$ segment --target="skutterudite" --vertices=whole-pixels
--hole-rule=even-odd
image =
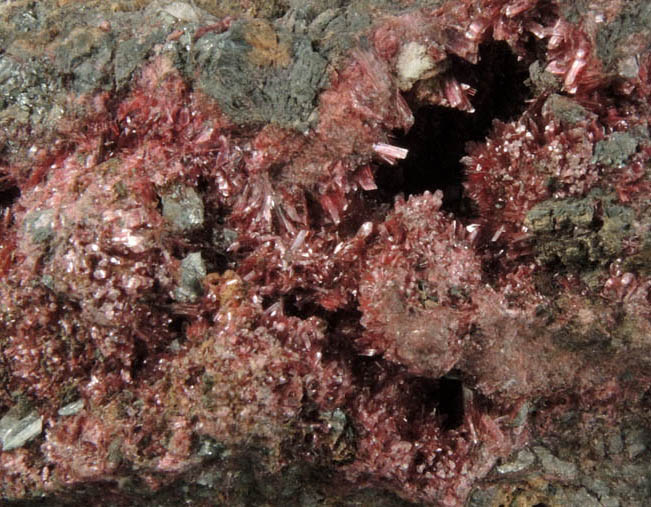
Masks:
[[[0,502],[94,502],[99,494],[110,504],[267,505],[647,505],[651,475],[651,141],[651,12],[646,2],[498,0],[426,1],[173,1],[59,2],[5,2],[0,8],[0,142]]]

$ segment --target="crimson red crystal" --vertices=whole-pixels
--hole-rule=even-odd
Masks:
[[[651,57],[604,62],[598,26],[617,17],[619,9],[603,1],[576,23],[565,18],[557,2],[469,0],[378,16],[343,60],[331,66],[311,127],[302,133],[283,125],[238,125],[158,48],[121,95],[104,92],[72,100],[87,116],[68,114],[58,127],[60,142],[47,147],[35,139],[27,161],[7,163],[0,173],[20,188],[20,196],[4,209],[0,224],[1,413],[26,399],[44,419],[44,433],[23,448],[0,453],[0,484],[8,496],[21,497],[36,489],[55,493],[93,481],[116,483],[135,476],[155,490],[202,465],[200,442],[213,441],[228,449],[264,448],[264,469],[271,474],[306,461],[336,471],[350,486],[382,486],[409,500],[434,505],[460,505],[496,462],[550,429],[528,417],[528,407],[545,415],[562,408],[610,412],[635,410],[651,382],[648,366],[651,306],[649,189]],[[389,194],[380,175],[397,174],[411,151],[396,140],[411,127],[420,108],[452,108],[465,115],[476,114],[474,89],[455,73],[455,60],[478,64],[481,44],[503,40],[531,69],[531,95],[519,117],[494,121],[485,139],[468,143],[462,160],[464,209],[445,205],[444,189],[431,188],[419,195]],[[198,30],[201,39],[226,31],[233,19]],[[60,414],[73,401],[83,402],[74,414]],[[171,30],[168,43],[183,36]]]

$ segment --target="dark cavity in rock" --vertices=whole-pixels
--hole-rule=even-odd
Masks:
[[[506,43],[494,41],[480,46],[480,62],[475,65],[455,56],[449,56],[451,73],[461,83],[467,83],[478,91],[471,100],[476,112],[470,113],[447,107],[417,104],[411,97],[407,96],[415,115],[415,123],[409,132],[396,138],[393,144],[407,148],[409,152],[407,158],[395,167],[383,167],[378,171],[377,180],[382,194],[389,200],[401,193],[407,196],[440,189],[444,192],[444,209],[465,215],[471,213],[470,204],[463,194],[464,175],[460,159],[464,156],[466,144],[470,141],[481,141],[488,135],[494,119],[508,121],[520,115],[525,108],[525,102],[531,93],[525,83],[528,76],[527,62],[519,62]]]

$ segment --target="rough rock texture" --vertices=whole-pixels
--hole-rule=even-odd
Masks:
[[[0,6],[0,475],[0,504],[86,505],[101,495],[109,505],[519,505],[643,506],[649,504],[651,477],[651,9],[644,1],[486,0],[139,1],[9,1]]]

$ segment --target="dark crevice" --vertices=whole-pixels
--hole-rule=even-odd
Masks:
[[[645,408],[646,409],[651,409],[651,389],[647,389],[649,390],[646,390],[640,401],[640,406]]]
[[[17,186],[13,186],[9,185],[3,188],[3,179],[0,175],[0,210],[4,208],[8,208],[12,206],[18,199],[21,195],[20,190]]]
[[[133,360],[131,372],[133,379],[138,378],[139,374],[145,365],[147,358],[149,354],[147,344],[142,340],[137,338],[134,340],[133,355]]]
[[[305,319],[315,316],[325,322],[327,341],[323,351],[324,360],[332,360],[342,362],[349,365],[358,389],[368,390],[371,395],[382,390],[388,383],[401,382],[404,395],[397,410],[403,411],[405,424],[402,430],[404,438],[413,439],[419,438],[418,432],[435,418],[443,430],[454,430],[464,423],[464,397],[462,380],[454,372],[437,379],[410,375],[405,371],[404,367],[386,360],[380,355],[369,356],[361,355],[355,344],[356,339],[363,334],[364,330],[360,322],[362,314],[356,310],[342,310],[331,312],[324,309],[312,300],[309,292],[295,291],[282,297],[285,315]],[[273,302],[269,298],[265,303],[268,307]]]
[[[200,178],[197,190],[204,200],[205,212],[205,222],[196,239],[206,265],[208,272],[216,272],[221,273],[234,267],[234,261],[228,251],[228,249],[236,237],[236,233],[224,227],[224,210],[220,208],[218,204],[214,202],[211,196],[210,185]]]
[[[444,431],[453,430],[461,426],[464,420],[464,392],[461,377],[453,372],[438,379],[410,375],[402,366],[386,360],[381,355],[365,356],[356,345],[356,339],[363,334],[364,330],[360,322],[362,316],[360,311],[349,309],[332,312],[324,309],[312,300],[310,292],[295,291],[282,297],[285,315],[306,319],[314,316],[325,322],[327,340],[323,350],[323,358],[327,361],[336,361],[349,365],[358,390],[367,391],[371,396],[381,391],[390,383],[400,383],[403,395],[395,409],[402,412],[404,423],[401,432],[404,438],[412,440],[420,438],[420,431],[435,420]],[[305,417],[314,411],[307,410],[310,400],[304,399]],[[274,302],[269,298],[262,304],[267,307]]]
[[[168,326],[168,330],[171,335],[176,337],[184,342],[185,336],[185,330],[187,326],[191,321],[188,317],[181,315],[173,315],[170,319]]]
[[[410,375],[400,366],[390,362],[378,355],[372,357],[358,356],[353,359],[351,365],[355,383],[360,390],[365,390],[372,396],[380,392],[389,384],[399,384],[401,393],[400,401],[393,408],[400,413],[403,423],[400,429],[402,437],[408,440],[418,440],[421,431],[434,421],[445,431],[457,429],[464,423],[465,410],[463,383],[456,375],[449,375],[436,379]]]
[[[463,423],[464,417],[464,402],[463,385],[461,380],[451,375],[440,378],[437,392],[439,403],[439,410],[444,419],[443,422],[443,428],[448,430],[458,428]]]
[[[519,62],[505,42],[493,41],[480,46],[480,62],[475,65],[455,56],[449,56],[450,67],[448,72],[461,83],[466,83],[476,90],[476,94],[470,99],[476,112],[470,113],[446,107],[417,104],[415,97],[406,97],[415,113],[415,123],[408,132],[395,138],[391,143],[408,149],[409,153],[406,159],[395,166],[383,166],[377,169],[376,176],[380,193],[384,199],[392,201],[394,196],[402,193],[406,196],[418,194],[428,191],[442,190],[444,194],[444,209],[465,216],[472,214],[472,207],[463,190],[464,171],[460,160],[465,154],[466,144],[471,141],[481,141],[487,136],[494,120],[510,121],[520,115],[524,110],[530,92],[525,83],[528,76],[527,62]]]
[[[431,418],[435,418],[444,430],[452,430],[458,428],[463,422],[464,414],[463,386],[460,380],[448,376],[437,379],[431,379],[423,377],[414,377],[407,382],[410,404],[407,417],[407,428],[419,428],[428,422]]]
[[[323,318],[327,318],[328,312],[314,301],[314,295],[313,291],[303,290],[298,289],[282,297],[284,313],[288,316],[298,317],[303,320],[305,320],[310,317],[315,316]]]

